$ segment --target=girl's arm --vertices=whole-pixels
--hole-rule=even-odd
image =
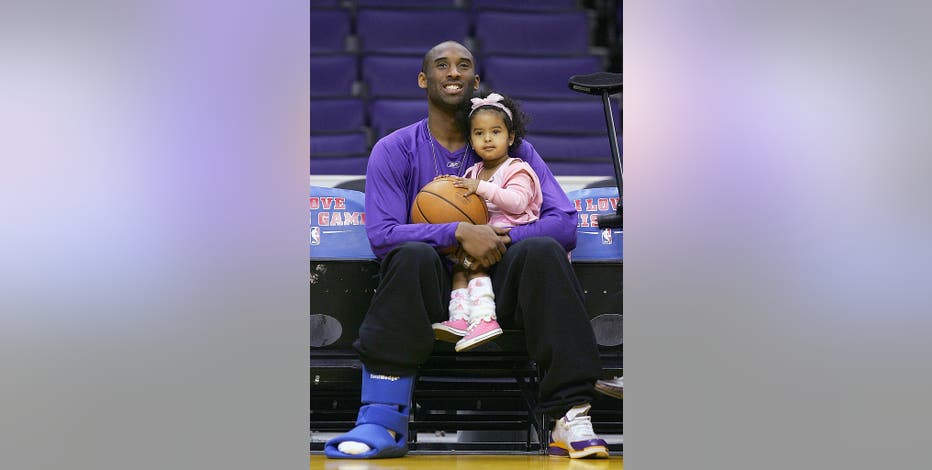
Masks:
[[[484,181],[479,181],[476,193],[496,205],[505,212],[513,214],[521,214],[526,210],[529,204],[533,199],[535,192],[535,183],[527,171],[522,169],[510,177],[505,183],[504,187],[499,187],[495,184]]]

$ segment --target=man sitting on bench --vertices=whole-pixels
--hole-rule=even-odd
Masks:
[[[582,290],[566,254],[576,245],[576,210],[534,148],[525,140],[512,156],[528,162],[538,175],[544,196],[538,221],[509,229],[463,223],[429,225],[408,223],[409,208],[419,189],[441,174],[462,175],[464,170],[479,160],[456,123],[455,110],[471,97],[479,82],[471,52],[458,42],[444,42],[431,49],[424,57],[417,84],[427,92],[428,117],[378,140],[372,151],[367,169],[366,206],[366,229],[373,251],[381,260],[379,284],[354,345],[363,364],[362,403],[354,429],[325,443],[325,454],[331,458],[372,458],[399,457],[407,454],[408,424],[415,373],[431,354],[435,339],[431,324],[448,319],[447,306],[451,288],[450,267],[435,248],[458,245],[475,265],[487,269],[491,276],[498,320],[503,327],[524,330],[528,354],[542,371],[537,410],[556,419],[549,445],[550,454],[571,457],[609,457],[605,442],[594,434],[588,412],[594,394],[594,384],[601,374],[597,345],[585,308]]]

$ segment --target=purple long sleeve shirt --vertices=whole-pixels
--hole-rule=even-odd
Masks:
[[[387,135],[375,144],[368,161],[365,200],[367,234],[374,253],[381,258],[398,245],[410,241],[424,242],[436,247],[456,246],[455,233],[458,223],[440,224],[411,224],[409,218],[410,209],[418,190],[441,174],[462,175],[465,170],[480,159],[471,149],[466,155],[466,147],[451,153],[430,137],[425,119]],[[527,161],[539,177],[543,198],[539,220],[526,225],[514,227],[509,234],[513,243],[535,236],[550,236],[570,252],[576,245],[576,210],[542,159],[530,143],[525,140],[511,156]]]

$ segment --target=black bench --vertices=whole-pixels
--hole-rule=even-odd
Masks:
[[[468,353],[454,353],[451,343],[437,342],[432,356],[421,368],[415,385],[409,442],[411,450],[504,451],[531,452],[545,450],[549,430],[547,418],[533,413],[540,376],[536,366],[528,357],[524,345],[523,330],[507,330],[502,336]],[[322,432],[345,432],[353,427],[360,402],[361,365],[351,346],[378,282],[378,264],[373,260],[344,261],[312,259],[310,268],[311,322],[310,342],[311,430]],[[598,341],[605,379],[622,375],[621,314],[622,262],[574,262],[573,266],[585,287],[586,304]],[[594,403],[590,413],[596,433],[619,434],[623,432],[622,401],[600,396]],[[417,442],[417,432],[447,433],[453,431],[496,431],[496,437],[491,442]],[[312,439],[311,451],[322,451],[323,443]],[[621,444],[612,444],[610,450],[621,451]]]

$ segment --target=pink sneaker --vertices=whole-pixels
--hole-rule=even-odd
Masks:
[[[455,349],[458,353],[469,350],[479,346],[484,343],[502,334],[503,331],[495,318],[483,318],[469,326],[466,334],[463,338],[456,342]]]
[[[460,318],[454,319],[432,324],[435,336],[435,339],[447,342],[456,343],[468,332],[468,323],[465,319]]]
[[[451,292],[451,298],[449,310],[450,314],[450,319],[443,322],[431,324],[435,335],[435,339],[447,342],[455,343],[466,334],[469,326],[468,320],[470,312],[470,307],[465,288]]]
[[[502,334],[502,330],[496,319],[494,297],[491,281],[488,277],[478,277],[469,281],[468,291],[469,307],[469,325],[466,335],[455,344],[455,351],[460,352],[472,349]]]

